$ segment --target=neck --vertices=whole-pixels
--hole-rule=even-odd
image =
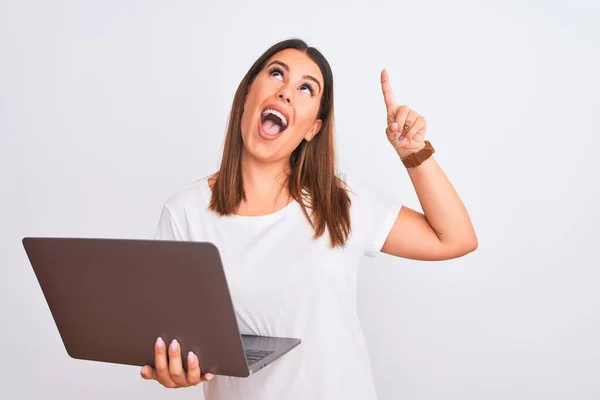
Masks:
[[[266,163],[255,159],[244,150],[241,159],[241,164],[242,178],[246,199],[244,207],[248,213],[266,213],[277,210],[289,203],[289,192],[286,185],[287,179],[287,166],[288,160],[284,159],[279,162]]]

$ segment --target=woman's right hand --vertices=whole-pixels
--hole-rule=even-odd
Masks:
[[[181,350],[177,341],[173,340],[168,348],[169,353],[168,360],[166,345],[160,336],[155,343],[155,369],[148,365],[143,366],[140,373],[143,378],[149,380],[155,380],[167,388],[177,388],[194,386],[204,381],[209,381],[214,377],[212,373],[202,375],[197,357],[193,352],[188,353],[188,370],[187,375],[182,367]]]

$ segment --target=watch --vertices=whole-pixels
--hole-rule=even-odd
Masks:
[[[402,161],[406,168],[413,168],[419,165],[426,160],[432,156],[435,152],[435,150],[429,141],[425,139],[425,145],[422,149],[418,151],[401,158],[401,162]]]

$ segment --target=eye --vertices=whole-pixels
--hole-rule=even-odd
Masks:
[[[301,90],[303,88],[307,88],[309,92],[308,94],[313,95],[314,91],[313,87],[309,84],[305,84],[301,86]]]
[[[269,72],[270,76],[274,76],[275,72],[283,77],[283,71],[278,67],[274,67],[269,70]]]

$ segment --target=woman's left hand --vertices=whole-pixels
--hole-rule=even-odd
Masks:
[[[404,157],[421,149],[425,146],[424,142],[427,125],[425,118],[406,105],[397,105],[392,89],[387,70],[383,69],[381,75],[381,82],[383,94],[387,112],[387,125],[386,132],[388,139],[400,157]]]

